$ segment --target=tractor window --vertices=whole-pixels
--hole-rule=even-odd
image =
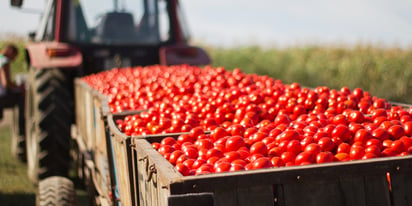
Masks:
[[[42,39],[46,41],[53,41],[55,37],[55,17],[55,4],[53,4],[51,9],[49,13],[48,14],[47,19],[46,26],[43,38]]]
[[[186,20],[186,16],[184,14],[183,9],[181,4],[179,4],[177,10],[177,12],[179,23],[180,24],[183,36],[183,37],[185,40],[189,40],[190,38],[190,33],[188,25]]]
[[[97,44],[108,44],[113,45],[130,44],[157,45],[169,40],[170,22],[169,14],[167,8],[167,1],[163,0],[72,0],[70,4],[70,10],[69,12],[67,37],[70,42]]]

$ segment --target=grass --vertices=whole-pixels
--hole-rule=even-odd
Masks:
[[[27,166],[19,161],[12,157],[11,152],[11,139],[10,130],[8,126],[2,126],[0,129],[0,190],[0,199],[1,205],[34,205],[35,201],[35,189],[34,185],[30,182],[27,176]]]

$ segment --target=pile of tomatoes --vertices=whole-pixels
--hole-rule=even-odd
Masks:
[[[117,121],[118,128],[127,135],[134,136],[156,134],[165,134],[165,139],[151,144],[161,154],[184,175],[193,175],[209,173],[322,163],[407,155],[412,153],[412,109],[391,105],[387,100],[371,96],[369,93],[358,88],[351,90],[344,86],[339,90],[322,87],[311,89],[303,87],[297,83],[285,84],[267,76],[243,73],[239,68],[229,72],[222,67],[214,68],[210,66],[200,67],[186,65],[166,66],[155,65],[153,66],[115,69],[84,77],[83,80],[108,97],[112,113],[128,110],[140,110],[136,114]],[[168,137],[166,134],[185,132],[176,138]]]

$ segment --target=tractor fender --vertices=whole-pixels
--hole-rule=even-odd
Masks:
[[[26,47],[26,59],[29,65],[33,67],[38,69],[51,68],[71,68],[80,67],[82,64],[82,55],[80,51],[75,47],[65,43],[57,42],[35,42],[37,43],[28,44]]]

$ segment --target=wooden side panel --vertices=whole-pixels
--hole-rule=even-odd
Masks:
[[[215,202],[213,193],[187,193],[189,194],[177,195],[171,195],[168,199],[168,206],[192,206],[196,205],[197,206],[214,206]]]
[[[130,148],[130,137],[122,136],[124,137],[118,137],[112,136],[112,144],[114,161],[116,178],[118,189],[120,196],[120,202],[124,205],[132,205],[131,182],[129,168],[129,164],[128,159],[129,161],[128,151]]]
[[[391,183],[391,192],[393,200],[393,206],[412,205],[412,174],[411,172],[405,173],[400,173],[394,172],[396,173],[391,173],[390,177]]]

